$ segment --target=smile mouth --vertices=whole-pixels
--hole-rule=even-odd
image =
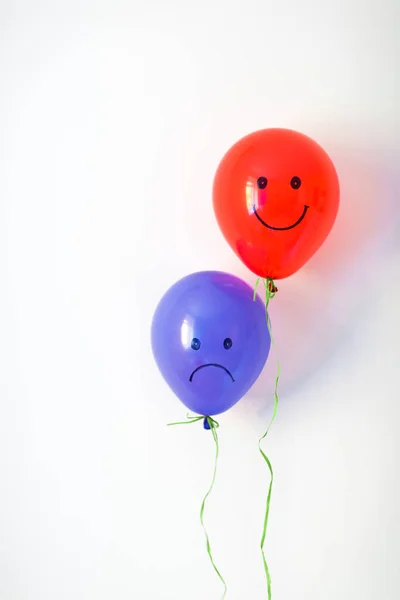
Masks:
[[[301,222],[304,218],[309,208],[309,206],[305,205],[303,211],[301,215],[297,221],[291,225],[286,227],[277,227],[270,225],[263,220],[259,215],[257,212],[256,207],[257,206],[253,205],[253,209],[254,213],[259,221],[266,227],[272,230],[279,231],[289,230],[294,228],[301,223]]]
[[[225,371],[230,377],[233,383],[235,381],[230,371],[225,367],[224,366],[217,363],[207,363],[196,368],[191,374],[189,380],[191,383],[195,373],[204,368],[209,367],[214,367],[219,368]]]

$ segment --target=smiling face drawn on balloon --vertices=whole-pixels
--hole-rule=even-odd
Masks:
[[[162,299],[155,313],[152,328],[152,342],[154,355],[163,376],[176,394],[189,409],[199,414],[211,416],[227,410],[243,396],[261,372],[267,358],[270,346],[270,339],[265,317],[265,307],[259,298],[254,302],[251,288],[238,278],[225,273],[209,271],[191,275],[177,282]]]
[[[220,163],[214,180],[213,199],[216,216],[224,236],[235,251],[249,268],[262,277],[282,278],[294,273],[312,256],[327,236],[335,220],[339,203],[339,186],[337,174],[329,157],[318,144],[303,134],[283,129],[266,129],[251,134],[240,140],[229,150]]]
[[[262,224],[269,229],[276,231],[287,231],[298,226],[306,215],[307,211],[311,206],[304,204],[302,213],[298,219],[293,223],[289,225],[280,227],[269,224],[265,222],[257,211],[257,209],[267,204],[267,197],[266,188],[268,184],[268,181],[266,177],[259,177],[257,180],[257,186],[259,190],[257,199],[252,206],[255,215]],[[296,176],[293,176],[290,182],[291,187],[296,190],[300,188],[302,182],[300,178]]]

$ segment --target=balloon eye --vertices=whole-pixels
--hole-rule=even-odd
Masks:
[[[293,176],[290,182],[291,187],[296,190],[300,188],[301,184],[302,183],[300,178],[296,176]]]
[[[230,338],[226,338],[223,344],[225,349],[228,350],[232,347],[232,340]]]
[[[194,350],[199,350],[201,343],[199,339],[197,338],[193,338],[191,344],[191,348]]]
[[[266,177],[259,177],[257,180],[257,185],[259,189],[265,189],[268,183],[268,181]]]

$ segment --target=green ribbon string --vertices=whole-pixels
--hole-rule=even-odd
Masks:
[[[270,460],[262,448],[262,441],[266,438],[275,419],[277,413],[279,400],[278,394],[278,390],[280,375],[280,364],[278,358],[277,363],[277,373],[275,382],[274,397],[274,404],[272,416],[268,426],[264,434],[259,438],[258,445],[260,453],[267,465],[270,473],[270,482],[267,496],[263,528],[260,546],[267,583],[268,595],[268,600],[272,599],[271,581],[271,577],[268,564],[265,556],[264,547],[266,538],[269,515],[274,475],[272,465]],[[265,288],[265,304],[267,325],[272,344],[275,348],[275,342],[272,333],[272,329],[268,309],[270,300],[274,298],[278,290],[270,277],[263,280]],[[258,286],[261,278],[257,278],[254,290],[254,301],[256,298]]]
[[[216,452],[215,453],[215,460],[213,474],[211,484],[206,494],[203,499],[200,510],[200,522],[205,535],[207,552],[212,566],[214,570],[224,587],[224,591],[221,600],[225,599],[227,592],[227,585],[216,564],[213,557],[209,536],[206,529],[204,521],[204,515],[206,503],[215,485],[219,454],[219,442],[217,430],[219,427],[219,423],[209,416],[199,416],[195,417],[188,414],[187,417],[188,421],[169,423],[168,426],[191,424],[202,420],[206,420],[214,438]]]

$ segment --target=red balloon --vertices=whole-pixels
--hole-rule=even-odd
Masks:
[[[334,223],[339,205],[339,181],[334,165],[325,151],[312,139],[295,131],[284,129],[265,129],[253,133],[239,140],[224,156],[216,172],[213,188],[213,204],[218,223],[227,241],[246,266],[256,274],[265,278],[280,279],[291,275],[304,265],[324,242]]]

